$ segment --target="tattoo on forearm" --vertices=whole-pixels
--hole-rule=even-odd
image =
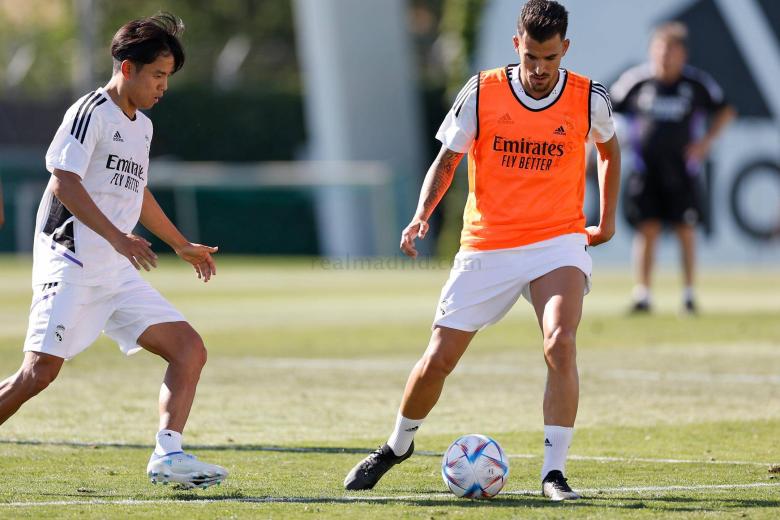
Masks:
[[[421,192],[418,207],[418,213],[422,213],[426,219],[428,218],[451,184],[456,169],[463,155],[445,148],[443,148],[429,169],[426,175]]]

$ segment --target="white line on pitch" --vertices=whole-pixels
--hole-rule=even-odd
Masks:
[[[735,484],[723,484],[701,485],[679,486],[654,486],[632,487],[594,488],[575,489],[581,493],[593,494],[606,493],[633,493],[656,492],[687,491],[698,491],[719,490],[742,489],[773,487],[780,487],[780,483],[756,482],[757,483]],[[504,494],[514,495],[537,494],[538,491],[519,490],[502,492]]]
[[[34,502],[14,502],[0,503],[0,507],[47,507],[58,506],[113,505],[132,506],[136,505],[169,504],[173,505],[194,504],[200,505],[218,503],[325,503],[379,502],[436,499],[454,499],[453,495],[446,493],[430,493],[424,494],[397,496],[353,496],[331,497],[263,497],[190,499],[181,501],[174,499],[150,500],[136,500],[132,499],[112,500],[99,499],[88,500]],[[686,491],[709,491],[776,487],[780,487],[780,483],[755,482],[757,483],[677,486],[616,487],[610,488],[590,488],[578,489],[580,493],[593,494],[636,493]],[[507,490],[500,495],[523,496],[536,496],[540,494],[539,490]]]
[[[572,460],[609,462],[640,462],[670,464],[712,464],[768,466],[771,464],[765,462],[743,461],[721,460],[709,460],[657,458],[622,457],[600,456],[589,456],[571,455],[567,459]]]
[[[704,485],[680,486],[657,486],[631,487],[596,489],[586,489],[582,492],[589,493],[596,493],[600,492],[607,493],[634,492],[640,493],[645,492],[689,491],[704,490],[715,490],[744,489],[770,487],[779,487],[780,483],[757,482],[753,483],[732,485],[726,484]]]
[[[602,462],[638,462],[658,464],[748,465],[768,467],[776,463],[755,461],[658,458],[605,456],[591,456],[571,454],[567,459],[572,460]],[[102,443],[98,442],[27,439],[29,440],[0,439],[0,445],[5,443],[35,446],[42,445],[95,448],[96,447],[145,449],[150,447],[145,444],[135,444],[119,442]],[[353,454],[370,451],[353,448],[309,447],[263,446],[259,445],[252,448],[256,451],[262,451],[288,453],[317,453],[338,455],[343,454]],[[519,454],[508,454],[510,459],[534,459],[541,458],[541,454]],[[442,457],[442,452],[427,450],[419,450],[414,452],[419,456]],[[223,449],[225,446],[195,445],[194,449],[203,450]]]
[[[664,464],[709,464],[732,465],[744,465],[770,467],[772,464],[766,462],[746,461],[722,460],[683,459],[663,458],[621,457],[611,456],[598,456],[568,455],[568,460],[604,462],[638,462]],[[534,459],[541,458],[542,454],[508,454],[507,457],[511,459]],[[431,455],[429,456],[442,455],[439,453],[422,451],[417,454]]]

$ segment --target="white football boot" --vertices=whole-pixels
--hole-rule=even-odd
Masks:
[[[582,498],[579,494],[572,490],[570,486],[568,485],[567,480],[559,470],[554,470],[549,472],[542,482],[542,494],[553,501],[576,500]]]
[[[219,485],[228,475],[227,470],[220,466],[199,461],[195,456],[182,451],[159,456],[153,453],[147,467],[147,474],[152,484],[161,483],[165,485],[174,483],[185,489],[199,488],[204,489],[214,485]]]

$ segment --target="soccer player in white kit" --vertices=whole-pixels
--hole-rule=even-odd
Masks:
[[[193,265],[198,277],[206,283],[216,271],[212,255],[218,248],[190,243],[168,219],[147,187],[152,123],[139,109],[150,109],[164,96],[169,77],[183,65],[184,55],[179,36],[184,26],[174,15],[165,13],[132,21],[121,27],[112,39],[113,75],[107,85],[82,97],[68,109],[46,154],[46,167],[52,174],[38,210],[34,243],[33,296],[22,364],[17,372],[0,383],[0,425],[13,415],[22,404],[48,386],[57,376],[63,364],[87,348],[104,330],[127,356],[144,348],[169,362],[159,396],[160,425],[156,445],[146,471],[152,482],[174,482],[187,487],[206,488],[227,478],[227,471],[220,466],[204,463],[182,450],[182,435],[207,353],[201,338],[180,313],[139,275],[138,270],[156,267],[156,258],[148,241],[131,233],[138,222],[173,248],[180,258]]]

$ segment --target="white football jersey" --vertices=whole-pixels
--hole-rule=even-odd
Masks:
[[[153,127],[151,121],[138,110],[133,121],[114,103],[102,87],[75,102],[67,111],[46,153],[46,167],[49,172],[59,169],[79,175],[87,192],[98,207],[113,224],[124,233],[130,233],[138,223],[146,184]],[[47,187],[38,209],[34,243],[33,286],[59,280],[84,285],[100,285],[123,276],[127,269],[134,269],[128,259],[116,252],[108,242],[73,216]]]

